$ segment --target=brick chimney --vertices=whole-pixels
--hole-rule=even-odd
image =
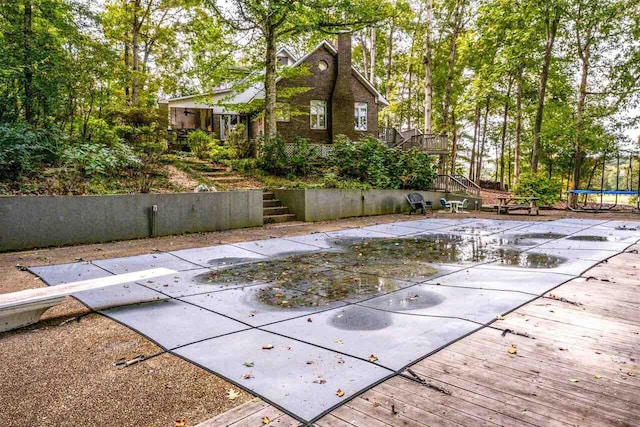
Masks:
[[[331,112],[332,139],[341,134],[345,135],[353,139],[357,137],[354,128],[354,104],[355,100],[352,85],[352,37],[351,33],[345,32],[338,35],[337,50],[337,58],[336,77],[332,95]]]

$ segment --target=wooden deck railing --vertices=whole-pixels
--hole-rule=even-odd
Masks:
[[[414,148],[432,154],[437,155],[441,154],[446,155],[449,149],[448,139],[446,135],[424,134],[413,132],[405,132],[404,134],[393,128],[380,128],[379,135],[379,139],[392,147],[405,151]]]
[[[480,197],[480,188],[474,183],[470,183],[474,185],[467,185],[468,179],[464,178],[463,180],[459,180],[460,175],[437,175],[437,176],[432,185],[432,190],[464,194],[474,197]]]
[[[476,183],[469,179],[465,176],[461,175],[452,175],[452,177],[461,183],[465,186],[467,190],[466,191],[467,193],[476,197],[480,197],[480,190],[481,188]]]

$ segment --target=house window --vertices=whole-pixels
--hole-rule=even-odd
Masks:
[[[318,129],[323,130],[327,128],[326,122],[327,110],[327,106],[326,101],[320,100],[310,100],[310,125],[311,129]]]
[[[276,104],[276,117],[277,121],[284,122],[289,122],[290,120],[290,103],[279,102],[277,103]]]
[[[355,102],[355,130],[362,131],[367,131],[367,103]]]
[[[277,59],[279,65],[282,66],[287,66],[289,63],[289,58],[286,56],[278,56]]]

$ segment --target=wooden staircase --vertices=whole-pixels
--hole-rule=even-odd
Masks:
[[[291,213],[287,207],[283,205],[281,201],[276,198],[274,193],[269,191],[263,191],[263,221],[265,224],[270,223],[281,223],[295,220],[296,215]]]

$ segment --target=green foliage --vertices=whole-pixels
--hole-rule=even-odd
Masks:
[[[313,162],[317,157],[317,151],[314,147],[310,146],[309,141],[303,138],[296,138],[294,141],[291,155],[287,155],[285,149],[285,145],[280,136],[278,135],[270,138],[260,138],[260,154],[257,166],[261,169],[280,176],[308,176],[313,170]]]
[[[237,124],[234,128],[227,132],[225,144],[229,147],[231,158],[243,159],[253,157],[254,147],[252,140],[246,137],[245,132],[246,128],[244,124]]]
[[[51,164],[58,157],[58,149],[55,141],[62,137],[54,132],[42,129],[35,129],[25,123],[20,122],[13,124],[0,124],[0,180],[14,180],[25,174],[33,173],[43,164]]]
[[[337,174],[333,172],[329,172],[324,175],[323,180],[323,188],[348,189],[354,189],[367,190],[373,188],[369,184],[353,179],[346,179],[341,177]]]
[[[436,176],[431,159],[428,155],[417,150],[412,150],[404,152],[388,147],[377,139],[371,138],[364,138],[357,142],[353,142],[343,136],[338,136],[334,144],[334,149],[328,162],[336,169],[338,175],[344,178],[351,178],[375,188],[392,189],[405,189],[428,190]]]
[[[83,143],[77,146],[70,146],[65,148],[62,153],[61,160],[66,166],[70,166],[74,168],[81,174],[85,176],[117,174],[122,172],[123,169],[139,167],[142,163],[139,157],[126,145],[119,142],[115,142],[109,147],[93,143]]]
[[[212,155],[219,156],[222,150],[219,149],[218,142],[213,136],[202,130],[196,130],[189,133],[187,137],[187,144],[193,154],[200,159],[209,159]]]
[[[435,168],[433,164],[432,157],[423,152],[416,149],[412,149],[403,154],[403,158],[402,165],[403,169],[402,176],[402,187],[406,189],[426,190],[430,189],[433,182],[437,176]]]
[[[253,158],[243,158],[241,159],[235,159],[223,160],[222,163],[230,167],[234,171],[242,173],[246,175],[251,175],[256,171],[257,167],[257,159]]]
[[[529,197],[539,197],[539,205],[548,206],[554,205],[560,198],[562,188],[562,184],[558,179],[550,178],[542,173],[535,175],[528,173],[521,175],[519,180],[513,189],[513,193],[518,196]]]

